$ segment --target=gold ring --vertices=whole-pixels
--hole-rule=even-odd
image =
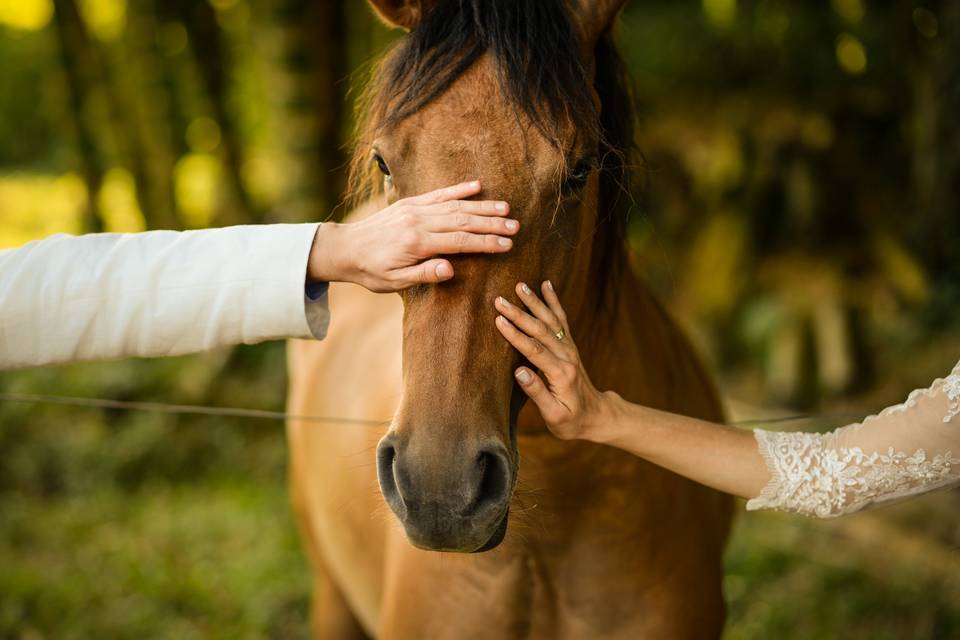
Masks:
[[[555,332],[555,336],[558,341],[563,341],[565,337],[565,330],[561,328],[556,334]]]

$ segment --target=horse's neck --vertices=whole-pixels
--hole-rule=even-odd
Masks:
[[[706,372],[699,357],[683,331],[648,285],[627,262],[613,292],[608,290],[604,303],[591,307],[578,307],[572,317],[571,332],[575,337],[581,358],[595,385],[601,390],[612,389],[629,400],[662,409],[681,412],[712,420],[723,419],[714,384]]]
[[[582,361],[589,371],[596,360],[602,360],[605,352],[611,349],[617,350],[616,337],[622,328],[623,320],[620,307],[626,302],[622,299],[626,292],[639,285],[624,256],[622,270],[618,277],[614,278],[598,275],[592,268],[587,278],[587,285],[581,298],[566,309],[571,331],[575,339]]]

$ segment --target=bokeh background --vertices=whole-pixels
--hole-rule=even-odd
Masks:
[[[778,427],[827,430],[846,421],[836,414],[874,412],[950,371],[960,355],[960,6],[954,0],[632,0],[619,30],[640,101],[639,144],[644,153],[644,185],[633,214],[631,241],[648,276],[692,333],[720,379],[735,418],[801,413],[819,416]],[[339,205],[352,120],[352,95],[373,58],[397,35],[379,25],[361,0],[0,0],[0,247],[13,247],[50,233],[185,228],[252,222],[319,220],[345,212]],[[285,439],[278,422],[0,403],[0,638],[305,637],[310,578],[285,493]],[[728,638],[960,638],[960,493],[944,492],[909,503],[825,523],[768,512],[741,516],[727,556]],[[0,391],[282,409],[285,387],[283,345],[267,344],[174,359],[60,367],[0,374]]]

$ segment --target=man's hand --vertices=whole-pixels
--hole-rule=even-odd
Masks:
[[[450,261],[434,256],[464,253],[501,253],[511,250],[513,242],[510,237],[519,230],[519,222],[507,218],[509,207],[506,202],[462,200],[478,193],[482,187],[475,181],[440,189],[415,197],[400,200],[371,216],[357,222],[344,224],[326,223],[319,226],[310,255],[307,276],[312,281],[347,281],[359,284],[374,292],[394,292],[417,284],[442,282],[454,276]]]

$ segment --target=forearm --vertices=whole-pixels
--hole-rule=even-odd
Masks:
[[[78,360],[184,354],[226,345],[289,337],[321,337],[326,327],[326,301],[308,302],[304,295],[307,261],[316,225],[272,225],[260,227],[239,227],[191,232],[152,232],[141,234],[107,234],[81,237],[57,236],[0,254],[0,368],[39,365]]]
[[[752,431],[736,428],[657,410],[627,402],[617,395],[610,392],[604,394],[605,408],[599,420],[586,431],[586,439],[624,450],[690,479],[724,492],[748,498],[758,496],[770,479],[770,473],[759,451]]]

